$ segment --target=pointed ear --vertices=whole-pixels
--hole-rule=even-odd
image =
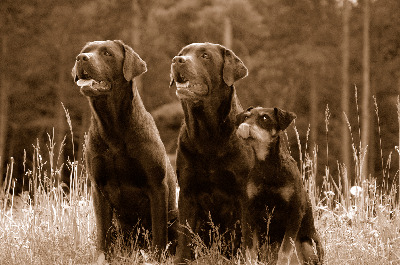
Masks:
[[[278,123],[278,130],[282,130],[282,131],[286,129],[296,117],[297,117],[295,113],[286,111],[278,108],[274,108],[274,113]]]
[[[146,72],[147,68],[146,64],[134,50],[129,46],[125,44],[122,41],[118,40],[114,40],[123,47],[125,52],[125,55],[123,67],[123,72],[124,76],[127,81],[131,81],[134,77],[138,76]]]
[[[235,124],[236,127],[239,127],[240,124],[243,123],[243,122],[245,118],[245,112],[247,111],[244,111],[236,115],[236,119]]]
[[[245,118],[246,115],[244,114],[250,111],[250,110],[254,108],[252,106],[250,107],[244,111],[236,115],[236,117],[235,126],[237,127],[242,123],[244,122]]]
[[[225,83],[229,86],[232,86],[234,82],[247,76],[248,74],[248,70],[244,64],[234,53],[234,52],[222,46],[224,50],[224,56],[223,75],[223,79]]]

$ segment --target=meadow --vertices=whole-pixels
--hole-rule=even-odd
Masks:
[[[0,264],[89,264],[95,261],[95,220],[92,205],[91,189],[85,167],[85,156],[79,161],[72,160],[59,161],[64,145],[55,143],[53,135],[49,135],[47,144],[37,142],[33,146],[33,162],[30,167],[24,162],[25,174],[22,181],[29,183],[29,189],[19,194],[14,194],[15,178],[13,171],[14,163],[9,164],[2,192],[2,199],[0,205]],[[352,143],[353,157],[356,165],[355,169],[349,169],[340,164],[336,182],[331,174],[332,169],[326,164],[322,190],[316,186],[318,157],[324,155],[318,153],[317,148],[309,150],[306,143],[300,143],[299,133],[294,125],[295,133],[300,151],[299,166],[306,187],[312,200],[317,228],[320,232],[325,249],[325,264],[400,264],[400,213],[399,202],[400,196],[398,182],[385,189],[378,186],[376,180],[361,174],[366,148],[356,143]],[[193,234],[193,245],[196,257],[192,264],[245,264],[243,254],[239,253],[230,260],[223,255],[228,247],[229,242],[222,242],[217,226],[209,233],[213,238],[213,245],[207,248],[197,236]],[[173,264],[172,257],[164,255],[160,262],[156,262],[153,255],[149,249],[137,249],[133,243],[131,249],[124,249],[117,241],[115,247],[116,255],[110,264]],[[58,183],[62,165],[71,169],[70,186]],[[347,178],[348,170],[355,170],[356,179],[355,186],[351,186]],[[72,124],[67,114],[71,135],[63,139],[73,138]],[[253,261],[252,264],[268,264],[268,260]],[[328,131],[329,111],[327,108],[325,123]],[[48,161],[44,161],[43,157],[49,157]],[[398,171],[395,178],[399,179]]]

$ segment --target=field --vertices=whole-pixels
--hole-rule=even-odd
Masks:
[[[85,161],[59,161],[58,155],[62,149],[54,141],[51,135],[44,149],[38,143],[34,145],[33,164],[29,169],[26,165],[24,180],[30,183],[31,189],[20,194],[14,194],[13,164],[8,165],[3,198],[0,204],[0,264],[89,264],[95,261],[95,222],[90,187],[85,169]],[[357,178],[358,185],[351,188],[347,180],[346,169],[342,166],[338,184],[334,182],[332,177],[324,178],[323,193],[316,189],[315,181],[317,172],[316,163],[319,154],[314,149],[309,153],[299,150],[302,155],[299,162],[305,185],[314,205],[314,216],[325,247],[325,264],[400,264],[400,215],[398,186],[394,185],[384,193],[380,190],[374,179],[365,178],[358,173]],[[215,240],[211,248],[204,247],[199,239],[194,236],[193,244],[196,250],[196,259],[192,264],[244,264],[243,255],[239,254],[230,260],[221,255],[226,247],[226,242],[220,242],[217,227],[213,233]],[[111,264],[141,264],[145,263],[158,264],[149,249],[119,249],[116,244],[117,254]],[[56,185],[62,163],[71,169],[71,186]],[[364,150],[361,146],[353,144],[356,172],[361,172]],[[172,257],[163,257],[160,264],[172,264]],[[42,152],[48,152],[49,161],[43,161]],[[325,167],[326,176],[330,176],[330,167]],[[268,264],[268,262],[254,261],[254,264]]]

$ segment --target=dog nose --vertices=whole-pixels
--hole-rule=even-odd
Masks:
[[[176,63],[183,64],[187,61],[186,60],[184,56],[175,56],[172,61],[172,63]]]
[[[90,56],[88,54],[84,53],[81,54],[80,54],[76,57],[76,61],[88,61]]]

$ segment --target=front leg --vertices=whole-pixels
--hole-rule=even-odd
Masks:
[[[151,214],[152,224],[153,244],[153,249],[159,254],[166,249],[168,238],[168,232],[167,228],[168,224],[168,187],[164,181],[160,186],[151,187],[150,202]]]
[[[254,226],[253,218],[254,212],[251,212],[249,208],[250,204],[247,198],[242,198],[241,206],[242,210],[242,216],[241,220],[243,243],[243,249],[245,252],[246,257],[246,261],[250,264],[257,260],[258,252],[257,254],[258,246],[258,234]]]
[[[198,207],[196,202],[188,190],[181,188],[179,195],[178,206],[179,204],[179,221],[180,225],[178,235],[178,240],[177,253],[175,263],[180,264],[184,264],[192,258],[192,254],[190,246],[191,240],[191,235],[189,229],[195,232],[196,227],[197,213],[198,211],[196,207]]]
[[[294,245],[297,239],[297,235],[301,224],[302,219],[304,215],[304,209],[301,207],[295,207],[300,205],[294,205],[292,213],[288,218],[288,222],[286,226],[285,234],[278,253],[278,258],[277,265],[289,265],[292,252],[294,248]]]
[[[100,156],[97,156],[92,159],[88,159],[88,168],[90,172],[90,177],[93,184],[92,186],[93,194],[93,203],[95,216],[96,220],[97,234],[96,245],[99,256],[102,253],[106,254],[109,250],[111,244],[110,240],[111,240],[109,231],[112,225],[112,219],[113,211],[109,200],[104,192],[101,188],[105,185],[106,181],[106,171],[104,167],[105,163],[104,159]]]
[[[96,220],[97,234],[96,245],[99,256],[102,252],[106,255],[109,250],[111,241],[110,235],[109,231],[112,225],[112,213],[113,215],[112,209],[108,202],[100,190],[94,184],[93,191],[93,203],[95,216]]]
[[[196,226],[198,218],[199,207],[196,195],[198,195],[198,191],[196,191],[196,185],[194,182],[197,180],[195,170],[192,163],[183,155],[181,150],[178,148],[177,157],[177,176],[180,187],[178,202],[179,211],[178,216],[179,223],[177,252],[176,256],[175,263],[180,264],[184,264],[193,257],[190,245],[191,241],[191,231],[196,232]]]
[[[167,175],[167,159],[165,154],[159,150],[157,143],[151,142],[147,142],[146,144],[140,147],[141,152],[138,158],[145,172],[149,189],[148,195],[150,200],[150,206],[152,226],[152,237],[153,235],[152,245],[153,249],[159,254],[166,249],[168,241],[168,197],[169,195]],[[128,151],[132,153],[138,152],[134,149]]]

